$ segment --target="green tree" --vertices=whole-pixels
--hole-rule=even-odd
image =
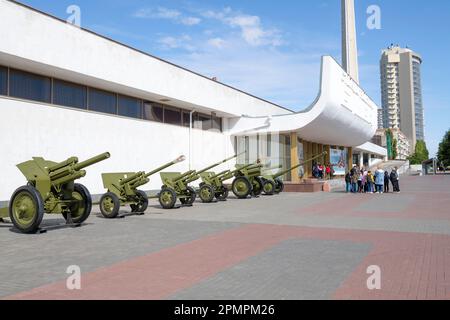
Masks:
[[[427,160],[429,160],[429,153],[427,149],[425,141],[421,140],[417,141],[414,154],[408,158],[411,164],[414,165],[418,165]]]
[[[450,130],[448,130],[442,140],[442,141],[439,146],[438,157],[439,163],[441,163],[446,167],[450,166]]]
[[[398,143],[397,139],[394,139],[392,145],[392,159],[397,159],[398,153]]]

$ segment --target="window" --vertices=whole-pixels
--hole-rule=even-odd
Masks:
[[[128,117],[141,119],[142,117],[142,113],[141,100],[134,98],[123,96],[119,96],[118,101],[118,113],[119,115]]]
[[[190,112],[187,112],[183,111],[182,113],[183,123],[182,125],[189,128],[190,126]],[[193,120],[194,122],[194,117]]]
[[[181,114],[180,110],[172,108],[166,107],[164,107],[164,123],[176,125],[181,125],[182,118],[181,120]]]
[[[51,82],[50,78],[32,74],[26,72],[15,70],[10,70],[10,96],[25,99],[37,101],[50,103],[51,89]]]
[[[7,68],[1,67],[0,68],[0,95],[7,95],[7,80],[8,72]]]
[[[196,114],[195,121],[195,128],[201,129],[206,131],[211,129],[212,125],[211,116],[210,116],[203,114]]]
[[[59,80],[54,80],[53,85],[53,103],[59,105],[73,107],[81,109],[87,109],[87,87]]]
[[[221,132],[222,130],[222,119],[219,117],[213,116],[212,119],[212,129],[216,131]]]
[[[162,105],[155,103],[149,102],[145,102],[144,105],[144,119],[152,121],[161,122],[165,121],[164,120],[163,115],[164,115],[164,111]]]
[[[113,114],[117,114],[116,101],[116,94],[105,91],[89,88],[89,110],[105,113]]]

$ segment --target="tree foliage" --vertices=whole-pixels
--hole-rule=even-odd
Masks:
[[[445,167],[449,167],[450,165],[450,130],[448,130],[442,140],[442,141],[439,146],[438,157],[439,163],[442,163]]]
[[[416,142],[415,153],[409,157],[409,160],[412,165],[418,165],[423,163],[424,161],[429,160],[429,153],[427,149],[425,141],[420,140]]]
[[[398,143],[397,139],[394,139],[392,145],[392,157],[393,159],[397,159],[398,153]]]

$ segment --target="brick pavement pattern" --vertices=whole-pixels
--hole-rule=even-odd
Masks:
[[[244,200],[231,199],[225,203],[207,204],[196,203],[194,207],[165,211],[152,202],[145,216],[132,216],[118,220],[104,220],[97,213],[97,207],[86,225],[77,229],[60,228],[41,235],[24,235],[16,233],[9,224],[0,225],[0,298],[7,299],[260,299],[450,299],[450,176],[408,177],[401,180],[402,194],[350,195],[340,192],[325,194],[283,194],[278,196]],[[66,287],[66,268],[70,265],[80,265],[82,272],[82,289],[70,291]],[[368,290],[367,285],[367,268],[373,264],[381,268],[381,290]],[[44,221],[48,224],[62,221],[51,216]]]

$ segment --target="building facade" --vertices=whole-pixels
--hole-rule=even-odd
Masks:
[[[377,111],[378,113],[377,117],[378,123],[378,129],[383,129],[384,127],[383,110],[384,109],[378,109]]]
[[[125,45],[13,1],[0,0],[0,111],[1,149],[8,152],[0,160],[0,165],[4,170],[0,194],[0,200],[7,200],[16,188],[24,184],[25,180],[15,165],[39,156],[55,161],[62,161],[74,155],[84,159],[108,150],[112,155],[110,159],[88,169],[88,173],[82,182],[95,194],[102,194],[101,172],[131,172],[155,168],[183,154],[188,160],[173,167],[170,171],[184,171],[202,168],[242,151],[238,162],[250,162],[260,159],[268,165],[289,167],[324,151],[339,153],[347,158],[347,166],[352,165],[352,149],[370,140],[377,128],[377,106],[332,57],[322,57],[321,79],[318,98],[302,112],[295,112]],[[302,172],[294,171],[284,179],[298,182],[302,176],[311,175],[311,165],[306,165]],[[147,190],[158,190],[162,183],[156,175],[147,186]],[[231,162],[216,169],[220,171],[234,167],[235,163]],[[327,155],[316,161],[325,163],[331,161]]]
[[[421,77],[421,68],[422,60],[421,56],[409,49],[402,48],[398,46],[392,46],[387,49],[383,50],[380,63],[381,73],[382,104],[383,114],[383,127],[386,128],[398,129],[405,134],[407,138],[411,141],[411,151],[413,151],[417,140],[425,140],[424,127],[424,112],[422,96]]]
[[[392,133],[392,142],[391,140],[392,145],[388,147],[388,140],[386,132],[388,130],[383,128],[378,130],[372,140],[372,144],[373,143],[384,148],[388,149],[393,147],[393,140],[396,140],[396,146],[397,144],[396,151],[397,155],[395,160],[406,160],[411,154],[411,143],[409,139],[398,129],[389,129]]]

